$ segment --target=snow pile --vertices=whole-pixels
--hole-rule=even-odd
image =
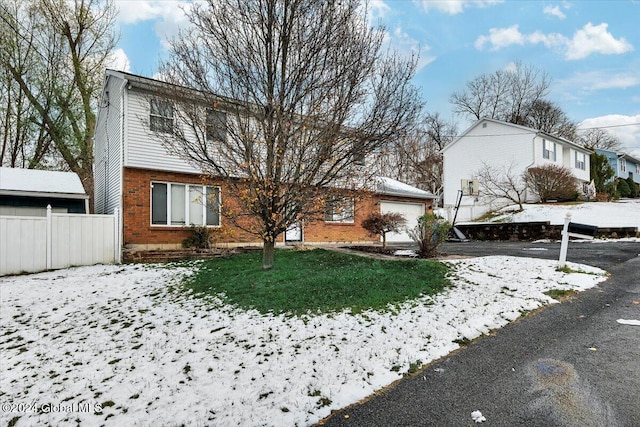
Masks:
[[[525,204],[522,212],[513,213],[514,205],[503,209],[506,213],[490,220],[494,222],[525,222],[548,221],[553,225],[564,224],[566,214],[570,211],[572,222],[594,225],[600,227],[635,227],[640,228],[640,199],[632,199],[616,202],[595,202],[576,204]]]
[[[486,421],[486,418],[482,415],[481,411],[477,410],[473,412],[472,411],[471,416],[474,422],[479,423]]]
[[[607,278],[602,270],[569,263],[570,268],[590,274],[557,272],[555,261],[506,257],[488,257],[453,261],[452,287],[442,294],[411,301],[393,313],[368,312],[356,315],[344,313],[296,317],[262,315],[254,311],[239,311],[214,298],[207,300],[191,296],[180,288],[180,279],[191,270],[137,265],[84,267],[25,276],[0,278],[0,389],[1,403],[57,405],[58,410],[0,412],[0,424],[4,425],[19,415],[18,425],[103,424],[108,426],[131,425],[309,425],[328,415],[331,410],[347,406],[398,379],[414,365],[440,358],[458,347],[457,343],[477,337],[520,317],[521,313],[555,301],[542,292],[552,289],[586,289]]]

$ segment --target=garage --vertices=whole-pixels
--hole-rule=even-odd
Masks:
[[[407,202],[387,201],[380,201],[380,207],[381,213],[385,213],[396,212],[402,214],[407,220],[404,230],[398,233],[392,232],[388,233],[386,237],[387,242],[410,242],[412,240],[407,231],[407,228],[411,229],[417,225],[419,217],[425,213],[424,208],[424,203],[413,203]]]

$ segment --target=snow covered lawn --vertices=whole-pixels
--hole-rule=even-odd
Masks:
[[[0,425],[5,425],[18,416],[16,426],[33,425],[152,425],[157,426],[192,425],[308,425],[328,415],[330,411],[351,404],[398,379],[415,366],[442,357],[458,347],[456,342],[467,341],[518,318],[524,312],[555,301],[542,293],[550,289],[587,289],[606,279],[605,272],[591,267],[568,264],[572,268],[586,273],[557,273],[555,261],[495,256],[453,261],[452,286],[442,294],[406,303],[396,312],[351,314],[347,313],[294,317],[261,315],[257,312],[236,310],[216,299],[204,300],[185,293],[180,287],[180,279],[191,272],[189,268],[165,268],[153,265],[91,266],[24,276],[0,278]]]

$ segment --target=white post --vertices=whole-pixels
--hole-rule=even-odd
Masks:
[[[121,244],[120,221],[120,216],[119,207],[115,207],[113,215],[114,215],[114,232],[115,260],[116,265],[121,263],[121,251],[122,253]]]
[[[565,266],[568,246],[569,236],[568,229],[569,223],[571,219],[571,213],[567,212],[562,232],[562,236],[560,252],[558,268],[564,268]]]
[[[47,205],[46,222],[46,266],[47,270],[52,269],[52,209],[51,205]]]

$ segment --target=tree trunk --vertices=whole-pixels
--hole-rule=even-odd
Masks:
[[[265,239],[263,243],[263,259],[262,266],[263,270],[268,270],[272,268],[274,264],[275,248],[275,243],[273,240],[269,240]]]
[[[383,249],[386,249],[386,233],[382,233],[382,245]]]

